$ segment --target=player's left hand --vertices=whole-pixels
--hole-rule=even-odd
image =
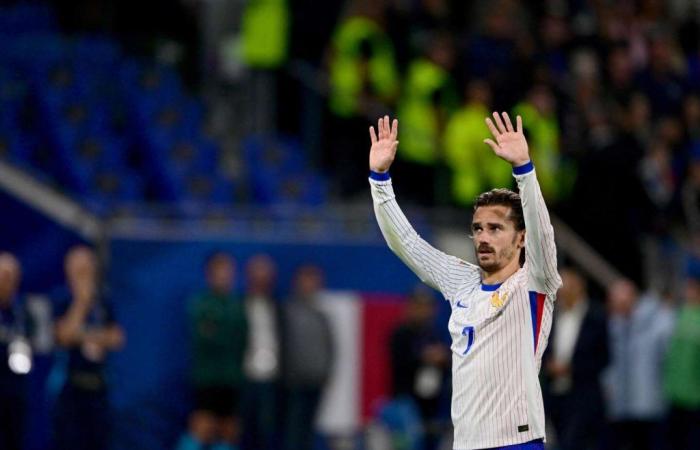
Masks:
[[[523,133],[522,122],[522,118],[518,115],[516,119],[517,123],[515,130],[508,115],[505,111],[501,114],[493,112],[493,120],[490,118],[486,118],[486,123],[495,139],[485,139],[484,142],[490,146],[496,155],[510,163],[515,167],[525,164],[530,160],[528,146],[527,142]]]

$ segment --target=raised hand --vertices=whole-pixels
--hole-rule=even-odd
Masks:
[[[369,166],[372,171],[381,173],[387,172],[394,160],[398,144],[397,138],[398,132],[398,120],[394,119],[393,124],[390,125],[390,120],[388,114],[383,118],[379,118],[377,127],[378,133],[378,137],[375,131],[374,127],[370,127],[371,147],[369,157]]]
[[[518,114],[517,119],[517,127],[514,131],[510,118],[506,112],[502,112],[502,117],[497,112],[493,112],[493,122],[490,118],[486,118],[486,123],[496,141],[495,142],[491,139],[485,139],[484,142],[490,146],[496,155],[510,163],[515,167],[520,166],[526,163],[530,160],[528,146],[527,142],[523,133],[522,120]]]

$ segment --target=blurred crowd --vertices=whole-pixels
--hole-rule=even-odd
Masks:
[[[321,58],[298,54],[327,69],[329,84],[327,135],[325,166],[336,175],[337,190],[348,197],[365,190],[361,174],[366,170],[365,152],[369,119],[389,110],[399,119],[399,148],[394,180],[401,200],[426,205],[469,206],[478,193],[495,186],[513,186],[508,167],[499,161],[482,142],[488,133],[483,118],[496,109],[521,115],[545,196],[557,213],[622,272],[640,284],[644,275],[641,253],[647,235],[665,241],[671,236],[697,236],[700,136],[700,7],[697,2],[644,0],[519,2],[511,0],[462,2],[447,0],[390,0],[375,2],[358,0],[347,2]],[[297,41],[314,36],[312,31],[298,31]]]
[[[188,311],[192,349],[192,386],[194,390],[194,404],[187,431],[177,445],[178,450],[223,449],[313,449],[315,416],[323,389],[329,378],[335,350],[329,321],[319,308],[319,297],[323,284],[323,274],[320,268],[310,265],[300,266],[296,272],[290,297],[281,303],[276,296],[276,265],[267,255],[256,255],[249,259],[245,267],[245,292],[241,297],[236,294],[236,260],[222,251],[210,255],[205,264],[207,289],[190,300]]]
[[[700,431],[700,268],[692,265],[686,274],[684,295],[670,300],[622,278],[607,287],[604,299],[594,298],[580,269],[566,263],[560,268],[564,284],[558,295],[553,328],[542,364],[541,379],[549,427],[548,444],[551,449],[650,450],[688,450],[696,448]],[[288,298],[278,299],[276,264],[268,255],[260,254],[249,257],[241,271],[234,256],[217,250],[202,263],[206,289],[189,298],[187,309],[191,362],[190,368],[191,412],[176,446],[176,450],[229,449],[316,449],[316,418],[323,392],[338,357],[337,346],[323,302],[324,274],[318,266],[302,265],[296,271]],[[65,257],[66,284],[51,295],[55,347],[53,387],[51,448],[97,450],[109,447],[111,428],[107,355],[123,347],[127,337],[115,318],[108,295],[101,286],[98,259],[91,247],[73,247]],[[369,450],[409,449],[440,449],[450,445],[450,420],[451,352],[434,292],[420,285],[409,295],[402,317],[384,343],[390,358],[391,395],[375,407],[362,441]],[[7,359],[0,367],[0,443],[3,449],[21,449],[27,426],[28,395],[27,376],[32,370],[34,324],[25,299],[18,295],[22,268],[13,254],[0,252],[0,344]]]
[[[207,258],[202,269],[207,288],[190,299],[187,308],[191,362],[190,382],[192,410],[187,427],[176,446],[178,450],[219,449],[294,449],[313,448],[315,414],[334,359],[335,349],[328,319],[319,309],[319,293],[323,286],[324,273],[317,266],[305,265],[297,268],[291,295],[282,303],[276,296],[276,263],[266,255],[252,256],[245,266],[245,292],[238,296],[237,261],[225,252],[216,252]],[[65,285],[57,288],[49,295],[54,349],[50,364],[52,368],[45,387],[50,397],[51,435],[49,448],[56,450],[96,450],[112,448],[114,425],[108,389],[113,381],[106,367],[108,353],[121,350],[126,340],[125,331],[117,322],[103,282],[97,255],[91,247],[78,246],[70,249],[65,258]],[[29,375],[34,369],[33,349],[37,332],[29,302],[20,294],[22,267],[15,255],[3,251],[0,255],[0,351],[7,357],[0,365],[0,449],[17,450],[24,448],[36,408],[30,411]]]

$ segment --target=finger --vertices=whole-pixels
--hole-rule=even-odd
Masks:
[[[378,120],[377,131],[379,140],[381,140],[384,138],[383,129],[383,118],[380,117]]]
[[[398,135],[398,120],[396,119],[395,118],[392,125],[391,134],[391,138],[392,140],[396,140]]]
[[[516,124],[518,134],[523,132],[522,119],[520,115],[517,115],[516,120]]]
[[[503,112],[502,115],[503,115],[503,119],[505,123],[506,129],[510,132],[514,132],[514,130],[512,124],[512,123],[507,112]]]
[[[490,146],[494,152],[497,152],[499,150],[499,146],[493,140],[489,139],[484,139],[484,141],[483,142]]]
[[[502,133],[506,133],[507,131],[502,121],[501,117],[498,113],[494,111],[493,114],[494,119],[499,131]]]
[[[374,127],[372,126],[370,126],[369,130],[371,139],[371,143],[374,144],[377,142],[377,138]]]
[[[385,133],[385,137],[389,137],[391,133],[390,128],[390,119],[388,115],[385,115],[384,120]]]
[[[498,138],[501,134],[497,129],[493,122],[490,118],[486,118],[486,123],[491,132],[494,137],[494,138]]]

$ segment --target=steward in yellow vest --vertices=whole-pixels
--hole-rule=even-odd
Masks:
[[[376,22],[367,17],[357,15],[349,17],[340,23],[333,37],[330,67],[330,110],[339,117],[351,117],[359,114],[361,101],[366,95],[386,103],[392,103],[399,91],[399,78],[396,66],[393,45],[384,31]]]
[[[398,155],[402,174],[409,174],[416,187],[415,195],[409,192],[408,197],[414,197],[419,203],[428,204],[436,203],[436,191],[442,191],[437,184],[441,182],[436,172],[444,162],[442,141],[444,129],[448,117],[457,109],[459,102],[454,82],[450,73],[453,63],[454,56],[450,41],[437,37],[430,45],[427,57],[418,58],[409,64],[400,99],[397,113],[402,125],[398,132],[402,150]]]
[[[565,180],[560,179],[561,173],[560,168],[560,130],[555,111],[554,97],[547,86],[535,86],[529,92],[527,98],[514,107],[513,113],[522,117],[524,130],[530,135],[528,139],[531,157],[538,170],[538,177],[543,195],[548,201],[554,201],[567,191],[566,186],[572,185],[573,179]]]
[[[247,66],[260,69],[275,69],[282,65],[287,58],[288,44],[288,37],[290,25],[289,12],[287,0],[247,0],[242,17],[242,53],[243,59]]]
[[[453,203],[464,206],[472,205],[480,193],[497,186],[507,187],[512,184],[512,177],[510,168],[499,163],[500,159],[484,145],[483,138],[490,133],[484,119],[490,115],[491,90],[487,82],[482,80],[471,80],[467,86],[464,106],[452,115],[447,124],[444,135],[445,157],[446,164],[451,170],[451,189]]]

